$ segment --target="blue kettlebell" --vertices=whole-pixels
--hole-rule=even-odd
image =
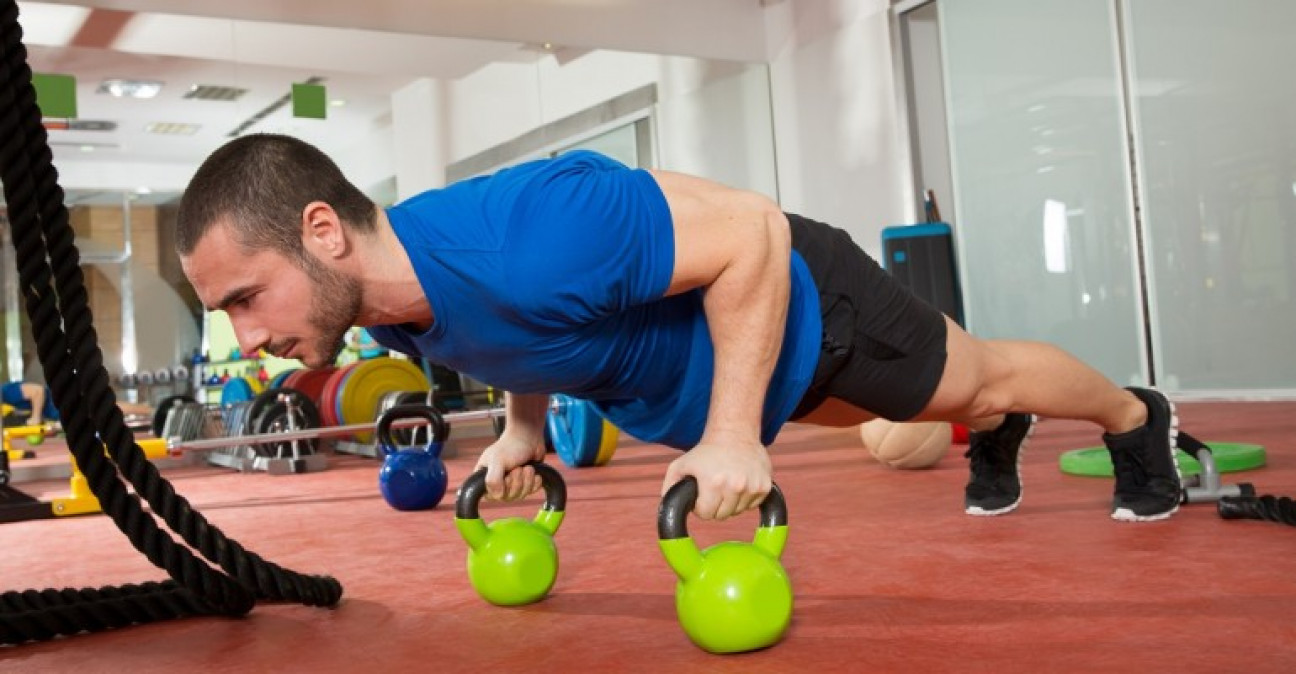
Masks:
[[[444,496],[448,481],[446,468],[440,456],[443,445],[449,434],[449,426],[434,408],[419,403],[394,406],[381,416],[377,429],[379,447],[385,458],[379,473],[379,487],[384,498],[394,509],[406,511],[434,508]],[[397,450],[391,434],[391,427],[394,420],[418,416],[431,423],[431,435],[427,446]]]

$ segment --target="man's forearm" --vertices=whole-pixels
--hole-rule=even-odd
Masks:
[[[549,404],[549,396],[545,394],[515,394],[506,392],[505,397],[506,416],[505,433],[531,444],[543,442],[544,423]]]
[[[714,347],[715,368],[710,408],[702,442],[759,442],[765,395],[780,352],[785,325],[790,287],[790,234],[782,213],[770,213],[750,233],[755,240],[744,242],[744,254],[734,259],[705,290],[704,306]]]

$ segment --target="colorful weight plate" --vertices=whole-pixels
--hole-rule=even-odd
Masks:
[[[555,394],[551,399],[551,408],[546,418],[546,433],[560,459],[571,467],[585,467],[601,465],[609,459],[615,448],[616,434],[604,432],[610,427],[588,402],[561,394]]]
[[[331,371],[328,377],[320,388],[320,395],[318,401],[318,409],[320,413],[322,425],[327,426],[336,426],[340,425],[337,413],[336,401],[340,392],[341,383],[355,363]]]
[[[301,368],[292,368],[283,371],[273,377],[267,386],[269,389],[286,387],[284,383],[288,377]]]
[[[249,377],[232,377],[221,387],[221,398],[220,403],[223,408],[239,402],[251,401],[259,393],[259,382]]]
[[[616,450],[619,438],[619,430],[609,421],[603,418],[602,425],[602,436],[600,446],[594,464],[596,466],[602,466],[607,464],[612,458]]]
[[[297,370],[284,382],[283,387],[292,388],[301,392],[311,399],[322,412],[321,400],[324,389],[330,378],[337,370],[332,367],[324,367],[326,368]]]
[[[1264,466],[1266,461],[1265,451],[1262,445],[1237,443],[1207,442],[1212,451],[1217,470],[1222,473],[1248,470]],[[1108,450],[1104,447],[1092,447],[1064,452],[1059,459],[1059,466],[1062,472],[1079,476],[1110,477],[1114,474]],[[1177,457],[1182,475],[1196,475],[1201,473],[1200,462],[1182,450],[1177,450]]]
[[[430,387],[429,381],[421,369],[409,361],[388,357],[381,357],[360,361],[355,364],[343,383],[338,396],[338,417],[342,424],[368,423],[376,421],[378,405],[383,395],[393,391],[427,391]],[[356,435],[357,441],[367,443],[372,441],[371,432]]]
[[[344,417],[343,400],[346,384],[355,368],[350,366],[338,382],[336,388],[333,404],[333,416],[337,419],[339,424],[345,424],[347,423]]]

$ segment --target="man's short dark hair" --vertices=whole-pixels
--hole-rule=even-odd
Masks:
[[[200,240],[218,220],[226,219],[239,243],[251,249],[271,248],[295,260],[304,255],[300,217],[306,205],[317,200],[328,203],[347,226],[362,232],[373,231],[376,226],[376,204],[347,180],[334,162],[316,147],[293,137],[269,134],[254,134],[238,138],[222,146],[204,161],[190,182],[181,200],[177,216],[176,249],[180,255],[190,255]]]

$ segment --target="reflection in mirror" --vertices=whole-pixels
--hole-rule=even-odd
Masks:
[[[152,372],[188,362],[188,357],[199,344],[197,301],[180,271],[170,240],[178,194],[80,190],[67,190],[65,201],[80,253],[89,302],[106,369],[114,379],[125,373]],[[6,222],[5,258],[3,264],[5,379],[44,382],[45,378],[37,359],[29,321],[18,296],[16,273]],[[170,391],[163,388],[156,390],[128,390],[128,398],[144,402]]]

